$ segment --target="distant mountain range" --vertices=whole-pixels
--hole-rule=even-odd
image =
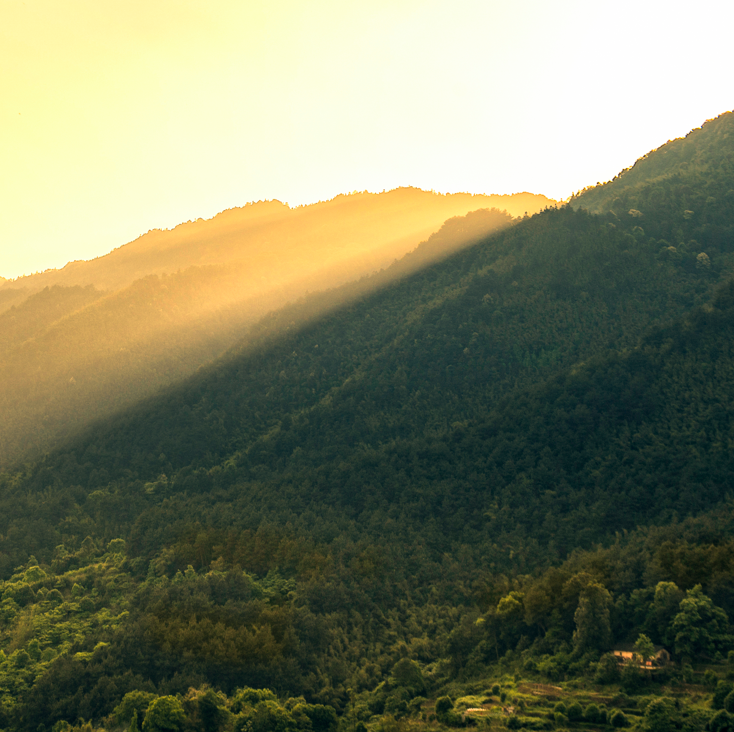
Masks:
[[[85,287],[91,285],[100,290],[116,291],[148,275],[174,274],[192,267],[224,266],[245,269],[240,275],[257,293],[272,287],[283,287],[317,272],[343,269],[342,278],[382,268],[413,249],[450,218],[483,208],[495,208],[506,211],[514,217],[533,214],[556,202],[541,195],[526,193],[508,195],[438,194],[414,188],[400,188],[377,194],[365,192],[342,195],[328,201],[292,208],[277,201],[263,201],[225,211],[208,220],[189,221],[170,230],[154,230],[104,256],[88,261],[73,261],[62,268],[0,282],[0,291],[9,303],[11,296],[19,298],[53,285]],[[340,279],[336,271],[332,276],[335,282]]]
[[[242,338],[246,328],[267,312],[308,292],[326,289],[380,270],[413,249],[451,217],[500,205],[514,216],[534,213],[554,202],[542,196],[527,194],[508,196],[441,195],[415,189],[399,189],[381,194],[353,194],[294,209],[273,200],[223,212],[209,221],[188,222],[170,231],[153,231],[101,258],[70,263],[63,268],[0,283],[0,405],[4,418],[0,428],[0,464],[44,451],[86,424],[180,380]],[[470,236],[479,236],[510,222],[508,217],[483,222]]]

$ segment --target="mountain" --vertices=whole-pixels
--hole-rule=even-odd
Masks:
[[[734,261],[723,207],[700,216],[690,202],[734,187],[734,162],[729,154],[733,117],[727,114],[703,126],[697,139],[719,130],[693,166],[658,176],[665,165],[648,156],[654,177],[617,192],[608,208],[591,213],[592,193],[481,236],[482,212],[451,220],[436,236],[377,275],[304,297],[258,320],[239,344],[186,380],[89,429],[42,459],[3,474],[0,481],[0,561],[5,659],[0,658],[1,725],[23,730],[86,719],[127,726],[137,709],[150,727],[159,709],[180,709],[180,725],[195,726],[206,708],[219,729],[335,729],[337,725],[381,729],[458,727],[471,722],[470,711],[508,704],[497,725],[511,729],[621,728],[631,719],[642,730],[718,730],[733,722],[723,700],[732,692],[724,655],[731,649],[734,578],[731,508],[734,353]],[[675,665],[644,673],[606,653],[637,641],[640,649],[664,645]],[[435,260],[445,241],[462,241],[446,259]],[[564,706],[548,707],[547,694],[565,699]]]
[[[318,291],[379,270],[412,249],[450,217],[493,203],[503,203],[515,212],[536,211],[550,202],[545,197],[526,194],[503,196],[440,195],[413,189],[400,189],[382,194],[355,194],[294,210],[277,202],[262,202],[222,213],[211,220],[184,224],[169,232],[153,232],[102,257],[0,284],[0,349],[0,465],[38,455],[69,438],[82,427],[182,379],[241,339],[250,325],[267,312],[309,291]],[[511,216],[497,212],[474,220],[474,229],[443,238],[433,255],[439,257],[497,227],[509,225]]]
[[[355,269],[357,276],[384,267],[413,249],[450,218],[483,208],[498,208],[516,216],[534,213],[556,202],[541,195],[525,193],[506,195],[438,194],[414,188],[400,188],[377,194],[365,192],[339,196],[329,201],[293,208],[276,201],[263,201],[225,211],[208,220],[189,221],[170,230],[154,230],[104,256],[88,261],[75,261],[58,270],[51,270],[0,283],[0,292],[23,289],[32,292],[56,285],[68,287],[92,285],[99,290],[116,291],[148,275],[172,274],[191,267],[216,266],[247,269],[241,275],[250,287],[259,290],[282,286],[328,268]]]

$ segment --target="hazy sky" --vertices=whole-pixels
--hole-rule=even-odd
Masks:
[[[153,228],[166,228],[255,200],[276,198],[295,206],[354,190],[382,191],[406,184],[442,192],[509,193],[526,190],[562,199],[583,187],[610,178],[644,153],[734,107],[730,32],[734,24],[734,3],[724,0],[689,2],[566,0],[266,0],[0,0],[0,275],[10,277],[100,255]]]

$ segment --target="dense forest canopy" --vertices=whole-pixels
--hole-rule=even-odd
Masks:
[[[734,426],[734,160],[734,120],[729,113],[653,153],[613,182],[488,234],[482,230],[487,212],[454,219],[416,251],[371,278],[304,297],[253,324],[246,339],[189,378],[70,439],[64,446],[2,474],[0,497],[1,725],[15,729],[63,728],[87,720],[113,729],[356,730],[434,729],[486,723],[508,729],[638,728],[643,732],[734,729],[733,640],[734,587],[732,497]],[[79,288],[64,296],[93,301],[96,292]],[[445,260],[434,259],[454,241],[464,242]]]

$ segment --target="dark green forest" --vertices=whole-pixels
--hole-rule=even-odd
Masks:
[[[258,320],[241,343],[181,383],[69,438],[63,446],[0,475],[0,680],[0,729],[272,730],[419,730],[476,726],[537,730],[633,728],[646,732],[734,730],[734,458],[734,117],[730,112],[653,152],[612,181],[490,234],[480,233],[483,213],[454,219],[436,237],[380,274],[305,297]],[[445,250],[448,241],[474,242],[438,262],[430,249]],[[96,297],[80,287],[68,297]]]

